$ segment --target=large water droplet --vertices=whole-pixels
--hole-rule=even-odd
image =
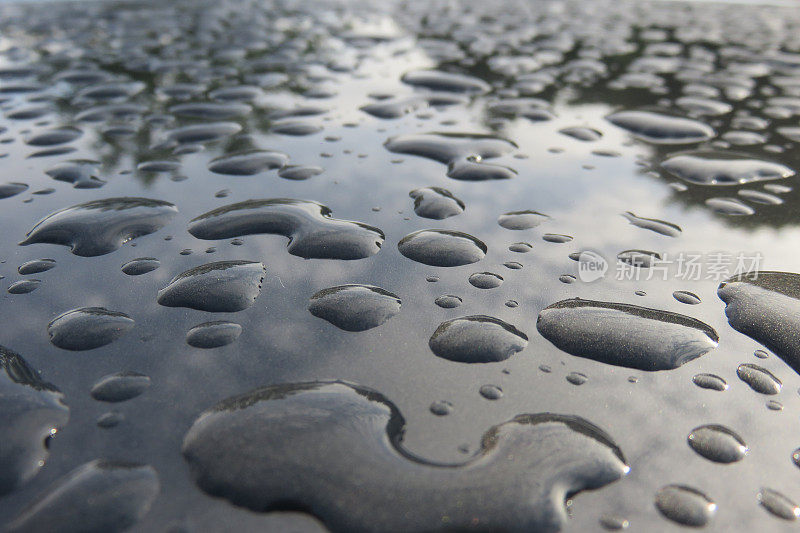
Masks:
[[[26,238],[20,245],[28,245],[36,243],[48,243],[69,246],[73,254],[86,257],[102,255],[115,251],[125,243],[137,237],[153,233],[169,222],[178,212],[177,208],[169,202],[140,198],[125,197],[91,201],[56,211],[40,221],[27,233]]]
[[[116,340],[132,329],[135,323],[133,319],[123,313],[99,307],[85,307],[71,310],[63,313],[51,321],[48,325],[47,330],[51,343],[60,348],[75,351],[89,350],[104,346]]]
[[[737,374],[740,379],[747,384],[755,391],[767,395],[774,395],[779,393],[782,386],[781,381],[768,370],[758,365],[752,364],[740,364],[737,369]]]
[[[757,159],[745,154],[730,152],[695,151],[676,154],[662,162],[661,166],[675,176],[686,181],[702,185],[732,185],[748,183],[756,181],[779,179],[789,177],[795,174],[793,170],[781,164]]]
[[[792,273],[759,271],[737,275],[720,284],[717,294],[726,304],[725,312],[731,326],[738,331],[754,339],[774,352],[796,370],[800,373],[800,275]]]
[[[713,128],[702,122],[684,117],[672,116],[645,110],[638,110],[634,111],[621,111],[606,117],[610,122],[630,132],[639,139],[656,144],[680,144],[701,142],[713,138],[716,134]]]
[[[252,306],[261,291],[261,286],[266,270],[262,263],[238,260],[236,261],[224,261],[209,263],[192,268],[174,277],[158,294],[158,304],[171,307],[186,307],[209,312],[237,312]]]
[[[560,349],[570,354],[614,365],[649,371],[674,369],[704,354],[717,346],[718,336],[712,328],[703,322],[680,314],[628,304],[577,299],[559,301],[542,310],[538,317],[537,328],[542,335]]]
[[[480,240],[468,234],[456,231],[440,230],[420,230],[406,236],[398,242],[398,248],[402,255],[416,261],[430,266],[451,267],[474,263],[481,260],[487,252],[487,246]]]
[[[720,425],[705,425],[695,428],[688,436],[688,444],[695,452],[709,460],[720,463],[731,463],[739,461],[745,457],[749,450],[742,438],[730,429]]]
[[[311,297],[308,308],[312,314],[329,322],[342,330],[356,332],[371,329],[384,323],[400,311],[401,302],[398,296],[379,287],[364,285],[344,285],[321,290]]]
[[[436,330],[429,340],[429,346],[435,355],[452,361],[466,363],[485,363],[502,361],[507,359],[527,346],[528,340],[527,336],[512,325],[499,319],[481,315],[453,319],[442,323]]]

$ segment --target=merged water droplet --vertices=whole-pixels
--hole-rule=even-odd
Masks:
[[[555,303],[542,310],[537,320],[537,330],[548,340],[561,350],[574,355],[613,365],[648,371],[668,370],[676,368],[708,352],[718,345],[718,336],[714,329],[700,321],[681,314],[627,304],[577,299],[570,299]]]
[[[48,456],[46,440],[67,423],[69,416],[69,408],[62,403],[62,394],[55,386],[42,380],[38,372],[31,367],[20,355],[0,345],[0,425],[3,429],[3,437],[0,441],[0,497],[14,490],[32,478],[45,463]]]
[[[633,111],[621,111],[608,116],[606,120],[630,132],[639,139],[655,144],[681,144],[701,142],[713,138],[717,133],[707,124],[696,120],[678,116],[673,116],[646,110],[637,110]]]
[[[313,315],[329,322],[342,330],[354,332],[364,331],[381,325],[399,312],[401,307],[401,299],[396,295],[377,286],[351,284],[333,287],[321,290],[311,297],[308,308]]]
[[[449,414],[453,411],[453,404],[445,400],[434,401],[430,406],[429,409],[434,415],[439,416],[445,416]]]
[[[754,158],[750,155],[733,152],[693,151],[673,155],[662,162],[661,166],[673,175],[685,181],[701,185],[734,185],[766,180],[771,180],[790,177],[794,175],[795,171],[781,164]]]
[[[86,257],[102,255],[115,251],[126,242],[141,236],[153,233],[168,223],[178,212],[177,208],[169,202],[142,198],[125,197],[90,201],[54,212],[41,220],[27,233],[26,238],[20,245],[28,245],[36,243],[58,244],[70,247],[73,254]]]
[[[679,524],[694,527],[702,527],[708,524],[715,514],[718,506],[703,493],[691,487],[683,485],[669,485],[660,489],[656,494],[655,503],[658,510],[667,518]]]
[[[237,312],[251,307],[261,291],[261,285],[267,268],[259,262],[236,260],[209,263],[192,268],[174,277],[158,294],[158,304],[170,307],[186,307],[209,312]]]
[[[236,341],[242,332],[242,326],[236,323],[225,321],[213,321],[200,324],[191,328],[187,333],[186,338],[187,344],[194,347],[204,349],[208,349],[220,347],[228,345]]]
[[[262,200],[249,200],[217,208],[193,219],[189,224],[189,233],[198,238],[208,240],[226,239],[254,234],[278,234],[289,238],[288,252],[307,259],[339,259],[350,260],[366,258],[379,252],[384,239],[384,233],[377,228],[358,222],[334,219],[330,208],[316,202],[290,199],[266,199]]]
[[[333,531],[466,529],[477,522],[489,530],[519,531],[525,529],[556,531],[566,522],[565,498],[581,490],[601,487],[622,477],[629,471],[621,452],[606,433],[582,418],[550,414],[520,415],[485,432],[478,452],[464,463],[446,465],[427,461],[401,447],[405,421],[395,406],[380,393],[342,382],[282,384],[263,388],[224,401],[199,416],[184,438],[183,452],[201,489],[256,511],[287,504],[309,510]],[[359,497],[342,500],[330,486],[351,486],[355,482],[360,486]],[[386,479],[393,479],[392,498],[386,498]]]
[[[70,183],[76,188],[81,189],[89,189],[102,187],[107,182],[97,177],[100,163],[92,160],[87,160],[77,159],[61,162],[53,166],[46,170],[46,174],[55,180]]]
[[[724,426],[711,424],[698,427],[692,430],[687,439],[690,447],[701,456],[712,461],[720,463],[733,463],[741,460],[748,454],[749,450],[742,438],[737,434]]]
[[[25,509],[8,525],[7,532],[17,533],[39,531],[59,531],[67,533],[75,533],[87,531],[122,532],[138,522],[149,510],[161,489],[156,471],[150,466],[105,460],[95,460],[81,466],[56,481],[47,492]]]
[[[410,134],[393,137],[386,141],[385,146],[390,152],[414,155],[434,160],[448,165],[447,175],[453,179],[469,181],[479,181],[511,178],[516,174],[513,170],[503,166],[484,163],[484,159],[495,158],[510,152],[517,148],[515,144],[505,139],[488,135],[478,134],[444,133],[428,133],[426,134]]]
[[[485,363],[503,361],[525,348],[528,342],[528,337],[512,325],[499,319],[483,315],[475,315],[449,320],[441,324],[432,335],[429,341],[429,345],[434,354],[442,358],[452,361],[466,363]]]
[[[408,235],[399,241],[398,248],[401,254],[410,259],[430,266],[453,267],[474,263],[483,259],[487,251],[487,247],[482,241],[468,234],[456,231],[440,230],[419,230]]]
[[[465,207],[463,202],[446,189],[438,187],[426,187],[410,191],[409,196],[414,199],[414,211],[419,216],[425,218],[440,220],[458,215],[464,211]]]
[[[105,376],[96,382],[91,388],[90,393],[95,400],[107,402],[122,402],[137,397],[150,387],[151,381],[150,377],[140,373],[129,371],[124,371]]]
[[[109,344],[124,335],[135,325],[135,321],[124,313],[113,311],[100,307],[85,307],[75,309],[62,313],[48,324],[47,330],[51,343],[60,348],[75,351],[91,350]]]

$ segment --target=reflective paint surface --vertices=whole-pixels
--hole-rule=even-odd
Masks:
[[[800,11],[775,6],[643,1],[423,1],[182,1],[0,4],[0,374],[0,531],[44,528],[148,531],[391,531],[452,529],[586,531],[626,526],[630,531],[668,531],[703,525],[712,531],[779,531],[799,516],[800,434],[800,222]]]

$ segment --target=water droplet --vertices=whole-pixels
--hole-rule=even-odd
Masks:
[[[404,83],[415,86],[437,91],[472,94],[482,94],[490,91],[490,86],[483,80],[468,75],[452,73],[435,70],[419,70],[404,74],[401,79]]]
[[[516,243],[512,243],[508,248],[510,251],[517,253],[527,253],[532,249],[532,245],[528,243],[524,242],[520,242]]]
[[[242,128],[239,124],[232,122],[209,122],[207,123],[190,125],[181,127],[167,132],[166,137],[168,141],[172,141],[179,144],[190,144],[210,142],[222,139],[240,132]]]
[[[97,426],[103,429],[109,429],[117,426],[126,419],[123,413],[116,411],[109,411],[99,416],[96,421]]]
[[[701,142],[713,138],[716,134],[713,128],[699,121],[683,117],[666,115],[649,111],[637,110],[635,111],[623,111],[615,113],[606,118],[612,123],[630,132],[639,139],[655,144],[681,144]]]
[[[3,199],[12,197],[23,192],[29,188],[28,184],[17,182],[8,182],[6,183],[0,184],[0,199]]]
[[[671,237],[676,237],[680,235],[682,231],[680,227],[674,224],[662,220],[640,217],[629,211],[621,215],[624,217],[633,225],[641,228],[650,230],[663,235]]]
[[[762,488],[757,497],[760,505],[776,517],[786,520],[793,521],[800,517],[800,507],[787,497],[777,491],[767,488]]]
[[[541,311],[538,318],[537,328],[544,337],[560,349],[570,354],[614,365],[648,371],[653,371],[674,369],[704,354],[717,346],[718,336],[712,328],[701,321],[679,314],[627,304],[577,299],[559,301]]]
[[[760,366],[753,364],[740,364],[737,369],[737,374],[740,379],[750,386],[751,389],[762,394],[771,395],[779,394],[782,385],[781,381],[768,370]]]
[[[319,291],[311,297],[308,308],[312,315],[324,319],[344,331],[359,332],[374,328],[384,323],[399,312],[401,307],[401,302],[398,296],[379,287],[367,285],[357,285],[353,284],[333,287]]]
[[[655,263],[661,260],[661,255],[657,252],[642,250],[626,250],[617,254],[617,259],[621,262],[639,268],[650,268]]]
[[[100,163],[92,160],[85,160],[77,159],[59,163],[46,170],[46,174],[55,180],[70,183],[76,188],[81,189],[90,189],[102,187],[107,182],[96,176]]]
[[[28,136],[25,140],[26,144],[33,146],[51,146],[63,144],[71,142],[83,135],[80,129],[68,127],[64,128],[60,128],[48,130],[43,132]]]
[[[672,156],[661,163],[662,167],[675,176],[685,181],[701,185],[732,185],[749,183],[757,181],[778,179],[789,177],[795,174],[793,170],[781,164],[760,160],[746,154],[741,154],[733,152],[719,152],[698,151],[680,153]]]
[[[413,190],[408,195],[414,199],[414,211],[419,216],[425,218],[440,220],[458,215],[464,211],[465,206],[463,202],[446,189],[438,187],[426,187]]]
[[[478,272],[480,273],[475,273],[469,276],[469,283],[479,289],[490,289],[498,287],[502,284],[503,278],[496,274],[489,272]]]
[[[158,294],[158,304],[170,307],[186,307],[209,312],[237,312],[251,307],[261,291],[261,286],[266,270],[265,266],[259,262],[236,260],[209,263],[192,268],[174,277]]]
[[[129,400],[140,395],[150,387],[151,381],[150,377],[136,372],[128,371],[124,371],[105,376],[96,382],[92,387],[90,391],[91,396],[96,400],[106,402],[121,402]]]
[[[630,526],[629,520],[621,516],[605,514],[600,517],[599,522],[601,526],[605,529],[609,531],[617,531],[621,530],[626,529]]]
[[[720,463],[733,463],[741,460],[748,454],[749,450],[742,438],[730,429],[720,425],[706,425],[695,428],[688,436],[688,445],[696,452],[703,457],[712,461]]]
[[[679,524],[694,527],[704,527],[714,516],[718,506],[699,490],[683,485],[669,485],[662,488],[656,493],[655,504],[657,509],[667,518]]]
[[[479,315],[453,319],[442,323],[436,330],[430,339],[429,344],[432,351],[438,356],[455,362],[472,363],[486,363],[506,360],[513,354],[522,350],[527,346],[528,340],[527,336],[512,325],[493,317]]]
[[[776,411],[782,411],[784,407],[782,403],[776,400],[767,400],[766,405],[769,410]]]
[[[101,460],[95,460],[81,466],[58,479],[41,497],[26,508],[8,526],[8,532],[47,531],[58,531],[74,533],[81,531],[102,531],[112,533],[122,532],[138,522],[148,511],[160,490],[160,486],[156,472],[151,466]]]
[[[578,372],[571,372],[566,376],[566,380],[570,383],[574,385],[581,385],[585,383],[589,379],[585,374]]]
[[[324,172],[323,168],[316,166],[286,165],[278,171],[279,177],[290,180],[300,181],[309,179]]]
[[[253,150],[244,152],[222,156],[212,160],[208,166],[210,171],[218,174],[242,176],[248,176],[257,174],[266,170],[277,169],[285,166],[289,158],[286,154],[278,152],[261,150]]]
[[[488,384],[480,387],[479,391],[480,395],[486,399],[491,400],[497,400],[503,398],[503,392],[500,387],[495,385]]]
[[[3,441],[0,447],[0,496],[7,494],[32,478],[44,464],[48,456],[47,439],[67,423],[69,416],[69,408],[62,403],[62,394],[55,386],[42,380],[38,372],[28,365],[20,355],[0,345],[0,418],[3,428]]]
[[[487,251],[487,246],[477,238],[462,232],[443,230],[420,230],[406,236],[398,242],[398,248],[402,255],[413,260],[430,266],[451,267],[474,263],[481,260]]]
[[[200,324],[191,328],[187,333],[186,337],[186,341],[190,346],[203,349],[210,349],[229,345],[237,340],[242,331],[242,327],[238,324],[226,321],[213,321]]]
[[[523,230],[532,228],[537,226],[549,218],[548,216],[532,210],[506,212],[498,218],[498,222],[501,227],[511,230]],[[515,243],[523,245],[527,243]],[[530,249],[530,244],[527,248]]]
[[[288,250],[290,254],[309,259],[339,259],[350,260],[366,258],[377,253],[384,239],[384,233],[377,228],[357,222],[334,219],[329,208],[316,202],[290,199],[266,199],[262,200],[249,200],[217,208],[193,219],[189,224],[189,232],[197,238],[207,240],[225,239],[254,234],[278,234],[289,238]]]
[[[8,294],[27,294],[32,292],[38,288],[41,284],[41,280],[35,279],[26,279],[24,280],[20,280],[10,284],[7,290]]]
[[[701,303],[701,299],[695,294],[691,292],[687,291],[673,291],[673,297],[679,302],[690,305],[696,305]]]
[[[736,216],[747,216],[755,214],[755,210],[751,207],[745,204],[736,198],[714,197],[705,200],[705,204],[714,211],[723,215]]]
[[[48,243],[69,246],[73,254],[86,257],[102,255],[115,251],[126,242],[138,237],[153,233],[169,222],[178,212],[177,208],[169,202],[140,198],[125,197],[91,201],[54,212],[38,222],[27,234],[25,239],[19,245],[28,245],[36,243]]]
[[[224,401],[201,415],[187,433],[182,448],[200,489],[258,511],[289,501],[303,508],[311,508],[330,530],[441,530],[443,516],[448,517],[447,529],[469,529],[476,523],[492,531],[516,529],[521,522],[537,530],[559,530],[568,518],[563,504],[568,496],[587,488],[598,488],[622,477],[628,470],[621,452],[608,435],[586,420],[571,416],[547,414],[523,414],[490,429],[482,437],[480,449],[463,463],[443,464],[430,462],[403,448],[404,418],[393,404],[378,392],[341,382],[321,382],[278,385],[259,389]],[[329,487],[355,484],[361,486],[360,497],[342,502]],[[397,489],[391,498],[385,498],[385,480],[393,479]],[[358,461],[340,461],[343,456],[359,457]],[[477,487],[496,487],[488,492]],[[509,514],[509,508],[521,510]]]
[[[513,308],[517,308],[519,305],[519,303],[515,300],[509,300],[505,302],[506,307]]]
[[[448,309],[453,308],[460,306],[463,301],[460,297],[452,295],[441,295],[435,299],[435,303],[440,307]]]
[[[22,275],[27,275],[45,272],[50,270],[56,266],[55,260],[51,259],[41,259],[37,260],[32,260],[24,263],[18,267],[18,272]]]
[[[160,263],[156,258],[148,257],[144,257],[131,260],[122,265],[122,272],[128,275],[133,276],[143,275],[144,274],[155,270],[160,267]]]
[[[445,416],[449,414],[453,411],[453,404],[445,400],[440,400],[432,403],[429,408],[431,412],[435,415],[440,416]]]
[[[89,350],[104,346],[116,340],[132,329],[135,323],[133,319],[123,313],[99,307],[85,307],[75,309],[62,313],[48,324],[47,330],[51,343],[60,348],[75,351]]]
[[[558,131],[560,133],[581,141],[588,142],[599,140],[602,136],[602,133],[594,129],[586,127],[566,127]]]
[[[717,391],[726,391],[729,387],[726,381],[719,376],[712,374],[702,373],[694,376],[692,382],[700,388]]]

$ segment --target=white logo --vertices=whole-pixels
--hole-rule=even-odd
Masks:
[[[608,269],[608,264],[604,258],[596,252],[588,251],[582,251],[579,256],[578,263],[578,276],[580,280],[586,283],[595,281],[603,277]]]

